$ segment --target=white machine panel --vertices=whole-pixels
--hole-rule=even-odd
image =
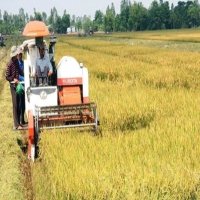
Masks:
[[[41,107],[52,106],[57,106],[58,104],[58,100],[57,102],[58,96],[57,87],[55,86],[49,86],[47,87],[36,87],[30,88],[30,93],[28,99],[28,110],[34,110],[33,115],[35,115],[35,106]]]
[[[82,67],[81,69],[80,65],[75,58],[68,56],[64,56],[60,61],[57,67],[57,77],[58,79],[69,78],[78,77],[82,77]]]

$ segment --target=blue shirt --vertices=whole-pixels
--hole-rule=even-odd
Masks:
[[[19,66],[20,71],[23,72],[24,72],[24,64],[23,60],[18,60]],[[20,75],[19,76],[19,81],[24,81],[24,76]]]

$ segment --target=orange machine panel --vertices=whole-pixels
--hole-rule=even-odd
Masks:
[[[76,104],[80,104],[82,103],[81,96],[81,87],[79,86],[66,86],[64,87],[63,87],[61,91],[59,93],[59,100],[61,105],[67,105]]]

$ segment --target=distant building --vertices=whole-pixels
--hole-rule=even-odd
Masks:
[[[73,26],[68,28],[67,29],[67,33],[75,33],[76,32],[76,28]]]

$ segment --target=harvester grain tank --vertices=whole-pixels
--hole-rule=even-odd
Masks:
[[[23,45],[27,50],[27,55],[24,61],[25,88],[26,108],[26,112],[28,120],[28,158],[34,161],[36,154],[36,150],[41,130],[48,129],[82,127],[88,127],[97,132],[98,126],[98,120],[96,104],[90,101],[89,96],[89,89],[88,70],[83,64],[78,62],[74,57],[68,56],[62,57],[57,66],[55,66],[54,57],[56,39],[53,35],[50,39],[49,49],[46,47],[46,54],[50,59],[54,68],[54,72],[53,77],[43,84],[38,85],[38,81],[35,76],[36,60],[39,55],[38,46],[41,44],[47,44],[42,37],[50,35],[48,29],[43,22],[35,21],[31,21],[24,27],[23,35],[32,38],[24,41]]]

